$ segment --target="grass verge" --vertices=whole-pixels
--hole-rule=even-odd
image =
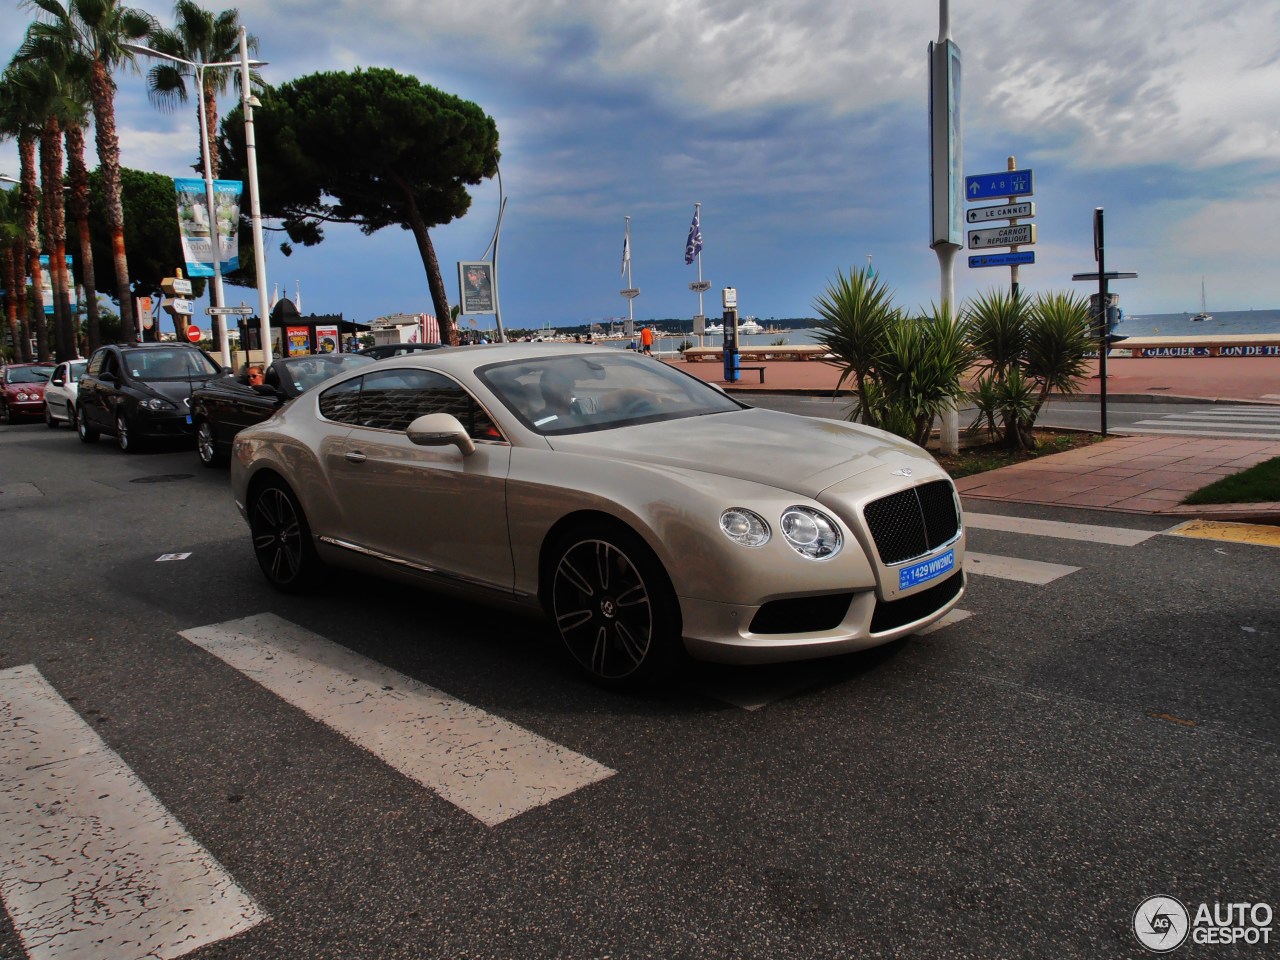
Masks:
[[[1192,505],[1272,502],[1280,501],[1280,458],[1274,458],[1232,475],[1220,479],[1190,494],[1182,503]]]

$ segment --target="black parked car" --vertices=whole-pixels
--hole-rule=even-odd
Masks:
[[[259,383],[253,383],[255,365],[248,365],[239,375],[226,375],[205,383],[192,394],[192,408],[197,450],[202,463],[210,467],[226,462],[234,435],[244,428],[265,420],[284,404],[319,383],[360,366],[372,364],[374,359],[357,354],[326,353],[279,359],[270,365]]]
[[[418,351],[440,349],[444,345],[437,343],[424,343],[414,342],[377,345],[356,351],[356,355],[364,356],[374,359],[384,359],[389,357],[406,355]]]
[[[149,440],[190,437],[192,431],[191,394],[198,385],[223,373],[223,368],[207,354],[192,345],[176,343],[109,344],[94,352],[79,383],[76,405],[77,431],[82,442],[93,443],[102,432],[114,435],[120,450],[134,453]]]

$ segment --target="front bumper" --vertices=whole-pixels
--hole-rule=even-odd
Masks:
[[[897,600],[879,601],[875,588],[852,592],[847,608],[837,624],[829,628],[792,633],[752,631],[753,624],[759,623],[760,605],[737,605],[685,598],[680,600],[684,626],[684,643],[689,655],[697,659],[734,664],[757,664],[817,658],[847,653],[874,647],[917,632],[942,618],[957,605],[965,590],[965,574],[960,568],[939,583]]]
[[[169,414],[140,411],[133,417],[131,428],[135,435],[147,439],[157,440],[190,437],[194,435],[190,416],[186,412]]]

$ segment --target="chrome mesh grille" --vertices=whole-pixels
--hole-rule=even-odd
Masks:
[[[868,504],[863,512],[882,562],[886,564],[895,564],[921,556],[952,539],[959,529],[959,515],[952,486],[948,480],[938,480],[879,499]]]

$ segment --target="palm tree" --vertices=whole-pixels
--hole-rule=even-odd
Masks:
[[[68,213],[75,225],[78,245],[81,285],[83,289],[88,354],[102,344],[97,296],[96,280],[89,225],[89,182],[85,156],[84,122],[86,117],[69,118],[64,125],[67,159]]]
[[[6,136],[15,137],[18,142],[20,165],[22,227],[27,265],[35,293],[30,305],[30,331],[36,339],[36,356],[31,358],[27,338],[23,338],[23,358],[45,360],[49,359],[48,336],[42,302],[43,276],[40,260],[39,211],[40,201],[36,161],[37,141],[44,122],[23,90],[26,79],[17,66],[11,65],[0,80],[0,125]]]
[[[886,332],[900,314],[892,304],[892,294],[886,285],[865,271],[851,269],[847,276],[838,271],[836,279],[814,303],[820,318],[817,342],[828,350],[843,367],[837,389],[848,379],[853,378],[859,405],[853,413],[867,423],[876,426],[873,402],[867,390],[883,350]]]
[[[25,0],[25,4],[36,9],[44,16],[29,27],[27,38],[19,52],[19,58],[67,62],[68,55],[83,57],[88,65],[89,84],[94,112],[96,143],[106,199],[122,325],[127,330],[136,330],[124,238],[120,180],[120,151],[115,122],[113,70],[122,63],[132,62],[132,56],[122,44],[145,39],[156,26],[154,18],[144,11],[123,5],[117,0],[69,0],[66,7],[58,0]]]
[[[178,0],[174,8],[175,24],[174,29],[158,28],[150,34],[149,45],[152,49],[196,63],[234,62],[239,59],[239,14],[237,9],[226,10],[216,16],[190,0]],[[213,178],[218,178],[219,170],[217,96],[225,92],[231,80],[239,90],[242,80],[237,68],[212,68],[203,71],[203,111],[206,128],[201,143],[210,145],[209,160]],[[174,109],[177,105],[188,101],[187,74],[182,66],[172,63],[162,62],[150,68],[147,75],[150,100],[163,109]],[[247,43],[251,52],[256,53],[258,48],[257,38],[248,34]],[[197,162],[194,169],[203,174],[203,162]]]

